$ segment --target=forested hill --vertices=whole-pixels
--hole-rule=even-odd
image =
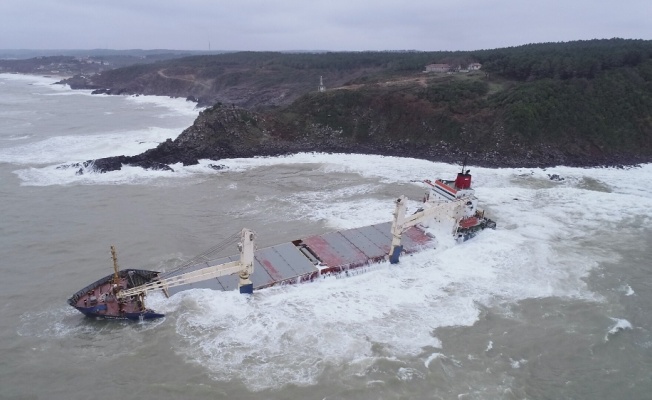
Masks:
[[[236,53],[213,56],[191,57],[143,66],[107,71],[84,82],[87,86],[131,93],[160,94],[201,97],[225,104],[204,111],[191,130],[203,132],[201,137],[224,134],[218,128],[209,133],[211,124],[224,116],[224,105],[247,108],[237,114],[250,121],[266,121],[262,130],[267,147],[260,147],[259,154],[284,152],[282,147],[269,150],[270,140],[279,137],[308,144],[303,150],[320,150],[320,140],[328,136],[328,150],[356,151],[444,159],[471,153],[478,164],[502,166],[627,164],[652,161],[652,41],[611,39],[556,43],[535,44],[501,49],[460,52],[371,52],[349,53]],[[482,64],[481,70],[467,72],[423,72],[426,65],[433,63],[466,66],[472,63]],[[327,90],[323,93],[317,93],[318,78],[323,75]],[[239,156],[237,151],[230,153],[219,152],[224,156]],[[190,142],[181,137],[177,141],[189,147]],[[249,133],[256,126],[248,124]]]
[[[414,51],[378,52],[299,53],[245,52],[186,57],[144,65],[136,65],[110,70],[93,76],[77,77],[68,81],[76,87],[110,89],[114,92],[169,95],[181,97],[193,96],[213,103],[219,101],[240,106],[288,104],[298,96],[317,88],[319,76],[323,76],[327,87],[331,88],[351,84],[421,73],[426,65],[432,63],[445,63],[464,66],[472,62],[482,63],[482,70],[494,77],[518,81],[528,81],[548,78],[565,80],[575,78],[593,79],[603,71],[626,67],[635,67],[650,59],[652,41],[616,39],[557,43],[545,43],[490,50],[445,52],[418,52]],[[274,91],[281,100],[265,97],[261,100],[256,100],[266,90]]]

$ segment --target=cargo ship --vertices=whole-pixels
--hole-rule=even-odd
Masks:
[[[427,230],[434,225],[446,227],[458,242],[468,240],[487,228],[496,229],[496,222],[484,216],[484,211],[477,207],[478,200],[471,186],[473,176],[464,167],[454,180],[423,180],[423,185],[428,189],[419,208],[412,215],[406,215],[407,198],[402,196],[395,200],[394,221],[305,237],[262,249],[254,249],[255,234],[250,229],[244,229],[227,240],[179,267],[163,272],[135,269],[119,270],[115,248],[111,247],[114,273],[79,290],[68,299],[69,304],[88,317],[104,319],[143,320],[160,318],[165,316],[146,307],[145,298],[150,291],[162,291],[168,297],[180,291],[195,288],[205,288],[224,291],[237,290],[244,294],[277,285],[312,281],[322,276],[341,274],[372,264],[388,260],[393,264],[398,263],[401,256],[436,246],[436,238]],[[212,260],[209,256],[229,243],[237,241],[238,254]]]

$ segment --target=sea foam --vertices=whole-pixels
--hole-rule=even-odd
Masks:
[[[350,365],[345,373],[360,373],[360,360],[406,356],[421,357],[426,368],[439,356],[423,349],[439,348],[441,344],[434,334],[438,327],[473,325],[480,317],[478,305],[489,306],[535,298],[559,297],[603,301],[586,286],[585,277],[602,262],[618,256],[601,251],[599,243],[590,245],[590,239],[627,219],[641,217],[652,204],[651,190],[632,192],[615,182],[623,178],[623,171],[615,169],[562,169],[565,181],[551,184],[545,170],[528,170],[525,178],[521,169],[474,169],[483,186],[479,187],[481,203],[498,222],[497,231],[486,231],[472,240],[459,245],[446,245],[402,258],[399,265],[381,264],[366,274],[338,280],[327,279],[304,285],[273,288],[255,293],[252,303],[242,299],[237,294],[190,290],[162,305],[175,317],[177,333],[185,339],[176,349],[190,361],[205,367],[218,380],[240,379],[252,390],[277,388],[286,384],[312,385],[328,365]],[[431,179],[456,173],[458,166],[392,157],[304,154],[291,157],[229,160],[222,160],[229,168],[228,173],[277,164],[304,162],[322,162],[322,171],[357,173],[389,182],[400,182],[406,170],[421,171],[410,177]],[[327,219],[333,228],[348,228],[355,219],[359,225],[389,219],[388,204],[369,200],[368,208],[360,205],[356,196],[375,189],[368,184],[316,196],[307,192],[296,194],[296,203],[320,210],[304,215],[309,219]],[[586,175],[612,188],[612,192],[591,191],[578,187]],[[647,165],[637,169],[639,181],[652,183],[652,169]],[[616,320],[607,337],[632,326],[625,320]],[[512,367],[517,368],[525,364],[527,360],[514,360]],[[489,342],[486,351],[490,351],[494,344]]]
[[[0,149],[0,162],[29,165],[76,162],[118,155],[137,155],[171,137],[176,137],[179,133],[178,129],[148,128],[136,131],[123,131],[109,132],[97,135],[75,136],[54,136],[41,141],[7,148]]]
[[[44,76],[34,75],[21,74],[5,73],[0,73],[0,80],[13,81],[18,81],[27,82],[35,85],[44,86],[49,86],[65,78],[61,77]],[[58,85],[54,85],[55,88]]]
[[[474,325],[480,317],[480,308],[513,303],[526,299],[554,297],[602,301],[586,284],[585,277],[602,262],[618,256],[601,251],[599,243],[590,244],[591,237],[610,231],[624,220],[644,217],[652,203],[652,169],[647,165],[637,169],[639,183],[649,189],[633,192],[618,185],[624,172],[614,169],[563,169],[564,182],[551,184],[545,171],[512,169],[474,169],[481,204],[498,223],[498,229],[486,231],[470,241],[455,246],[439,234],[439,247],[401,258],[399,265],[381,263],[364,274],[342,279],[323,279],[304,285],[274,287],[256,292],[250,299],[233,292],[216,292],[208,290],[188,290],[166,299],[158,295],[149,296],[149,306],[166,314],[180,340],[175,341],[173,350],[188,362],[201,366],[216,380],[240,380],[251,390],[276,389],[289,384],[304,386],[314,384],[329,366],[338,365],[342,374],[362,374],[376,360],[416,356],[427,370],[439,356],[431,350],[442,346],[435,333],[439,327]],[[404,182],[401,175],[413,167],[413,179],[446,177],[458,170],[457,166],[416,160],[374,156],[303,154],[290,157],[220,160],[228,169],[219,171],[210,169],[208,159],[192,167],[175,166],[175,172],[143,171],[130,166],[121,172],[94,175],[84,179],[125,181],[151,173],[170,182],[177,176],[210,176],[216,174],[235,174],[252,169],[292,163],[319,163],[321,171],[356,173],[385,182]],[[378,190],[377,183],[364,183],[340,190],[306,190],[288,194],[288,200],[301,210],[296,214],[309,221],[325,221],[336,230],[391,219],[392,203],[381,199],[360,201],[360,197]],[[580,188],[582,179],[588,176],[611,187],[611,193]],[[604,340],[632,326],[627,320],[615,319]],[[420,375],[398,370],[399,379],[418,379]],[[527,361],[518,359],[511,366],[522,367]],[[488,342],[486,351],[492,351],[493,343]],[[412,210],[418,202],[408,204]]]
[[[610,336],[616,335],[619,332],[626,330],[631,330],[632,326],[630,322],[629,321],[625,319],[611,318],[615,323],[615,325],[609,329],[609,330],[605,336],[605,341],[608,341]]]

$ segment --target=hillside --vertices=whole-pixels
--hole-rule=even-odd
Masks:
[[[104,49],[86,50],[0,50],[0,73],[43,74],[50,74],[60,76],[70,76],[77,75],[77,81],[85,83],[86,76],[94,76],[104,71],[135,65],[145,64],[200,54],[203,52],[193,51],[165,50],[108,50]]]
[[[341,86],[353,80],[386,73],[388,64],[395,56],[388,52],[389,59],[378,58],[378,53],[292,53],[243,52],[206,56],[195,56],[143,65],[137,65],[112,70],[91,76],[78,76],[62,81],[73,88],[98,90],[98,93],[161,95],[196,99],[200,105],[206,106],[221,102],[251,109],[266,109],[273,107],[289,105],[300,96],[316,89],[321,75],[330,87]]]
[[[649,162],[652,158],[652,41],[612,39],[562,43],[550,43],[472,52],[421,53],[415,52],[295,54],[267,53],[238,53],[216,56],[193,57],[105,72],[93,78],[93,83],[112,82],[111,88],[150,94],[168,94],[190,96],[215,94],[221,103],[202,112],[195,123],[178,138],[128,162],[175,162],[194,163],[198,159],[280,154],[298,151],[338,151],[406,156],[447,161],[457,160],[468,153],[476,164],[491,166],[610,165]],[[423,73],[424,66],[432,62],[465,65],[474,61],[483,64],[480,71],[452,73]],[[323,76],[329,90],[321,94],[316,91],[319,76]]]

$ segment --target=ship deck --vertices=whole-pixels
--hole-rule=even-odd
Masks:
[[[320,275],[341,272],[384,260],[390,251],[391,243],[391,222],[314,235],[254,251],[254,272],[250,278],[255,290],[286,283],[296,283],[313,280]],[[168,289],[170,295],[193,288],[204,288],[225,291],[238,289],[238,276],[230,275]],[[411,253],[427,246],[434,246],[434,240],[418,227],[412,227],[403,233],[402,239],[403,249],[406,253]],[[168,274],[162,273],[161,278],[168,278],[210,266],[238,260],[240,255],[233,255],[196,264]]]

